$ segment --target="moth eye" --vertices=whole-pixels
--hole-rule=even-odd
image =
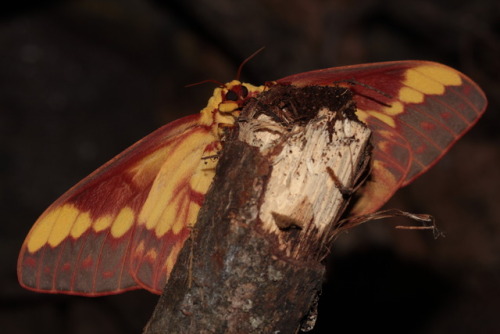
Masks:
[[[225,99],[226,97],[226,100],[235,101],[239,100],[238,99],[238,95],[234,91],[230,90],[226,93]]]
[[[240,86],[241,88],[241,96],[242,98],[246,98],[248,95],[248,91],[247,87],[246,87],[242,85]]]

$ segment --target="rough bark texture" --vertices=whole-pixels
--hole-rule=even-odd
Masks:
[[[335,221],[349,197],[339,188],[339,181],[350,187],[362,169],[369,132],[361,126],[362,140],[357,137],[358,133],[347,133],[360,124],[353,117],[350,96],[345,89],[326,92],[340,99],[336,105],[325,105],[324,100],[311,110],[301,107],[299,101],[325,92],[298,90],[276,87],[254,101],[243,112],[241,126],[225,144],[218,165],[213,185],[207,195],[191,237],[185,244],[155,311],[144,332],[148,334],[159,333],[293,333],[314,327],[317,303],[325,270],[321,262],[327,252],[328,241],[335,233]],[[296,206],[289,206],[284,213],[277,207],[282,203],[276,202],[276,210],[267,215],[263,204],[273,200],[265,195],[276,188],[271,180],[286,175],[283,182],[299,190],[290,192],[290,198],[300,196]],[[290,172],[274,173],[284,158],[279,155],[284,152],[299,152],[299,158],[318,149],[320,158],[308,160],[305,169],[302,163],[287,162],[291,167]],[[310,191],[322,187],[332,190],[318,200],[337,205],[337,209],[321,222],[314,218],[322,214],[309,201],[317,197]],[[329,172],[321,164],[336,166],[327,158],[332,154],[337,157],[348,154],[350,158]],[[317,144],[311,150],[306,139],[312,135]],[[320,172],[315,172],[314,164],[320,164]],[[234,139],[238,136],[252,145]],[[312,186],[300,188],[309,182]]]
[[[194,231],[194,237],[188,241],[179,259],[181,266],[177,265],[169,282],[145,333],[264,333],[279,329],[284,333],[293,333],[320,289],[324,268],[317,263],[302,263],[283,258],[277,250],[275,238],[266,236],[258,229],[256,203],[262,194],[265,177],[269,171],[255,150],[244,144],[235,142],[226,151],[231,159],[221,159],[219,173],[224,180],[215,180],[220,186],[211,193]],[[248,168],[244,166],[265,166],[261,169]]]

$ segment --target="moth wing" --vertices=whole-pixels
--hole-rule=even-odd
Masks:
[[[162,256],[175,263],[175,257],[170,255],[181,247],[188,234],[188,226],[193,215],[192,210],[198,207],[204,196],[194,190],[192,179],[203,153],[214,140],[209,127],[199,125],[200,115],[192,115],[166,125],[141,140],[108,162],[72,188],[51,205],[35,223],[23,244],[18,261],[18,277],[22,286],[37,291],[85,295],[90,296],[111,294],[142,287],[158,293],[165,282],[168,265],[159,259],[155,262],[146,257],[138,257],[138,247],[147,255],[160,248],[165,252]],[[175,223],[160,216],[153,225],[150,219],[159,212],[159,205],[164,205],[164,211],[176,212],[172,217],[181,217]],[[142,270],[142,261],[146,261],[150,269],[148,273]],[[161,226],[161,234],[155,231],[156,226]],[[160,278],[158,272],[165,276]]]
[[[371,178],[359,192],[360,197],[353,209],[352,214],[359,215],[374,212],[388,200],[397,189],[408,184],[435,164],[463,134],[471,128],[485,111],[487,100],[481,89],[467,76],[445,65],[424,61],[395,61],[325,69],[293,75],[279,80],[276,82],[298,86],[313,85],[347,85],[353,92],[358,111],[357,116],[372,129],[372,142],[373,146]]]

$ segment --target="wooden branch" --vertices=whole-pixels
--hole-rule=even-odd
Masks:
[[[343,88],[274,86],[244,107],[238,126],[228,137],[218,163],[215,179],[207,195],[196,224],[180,255],[154,313],[143,333],[292,333],[313,328],[315,319],[315,310],[325,270],[321,262],[328,253],[328,246],[336,233],[335,226],[347,203],[350,193],[369,156],[367,144],[371,132],[356,119],[350,91]]]

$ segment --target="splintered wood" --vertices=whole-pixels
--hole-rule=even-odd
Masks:
[[[314,87],[296,88],[285,86],[277,88],[267,96],[262,95],[257,102],[247,108],[247,113],[240,125],[239,140],[259,148],[260,152],[267,158],[272,166],[272,171],[267,183],[259,214],[263,229],[277,234],[290,229],[299,229],[307,235],[306,239],[326,237],[324,233],[330,233],[334,222],[340,217],[347,203],[352,188],[364,165],[367,145],[371,131],[354,117],[355,108],[349,90],[338,87]],[[280,242],[280,246],[291,256],[290,252],[303,251],[302,247],[287,247],[285,242]],[[310,102],[304,106],[303,100]]]

